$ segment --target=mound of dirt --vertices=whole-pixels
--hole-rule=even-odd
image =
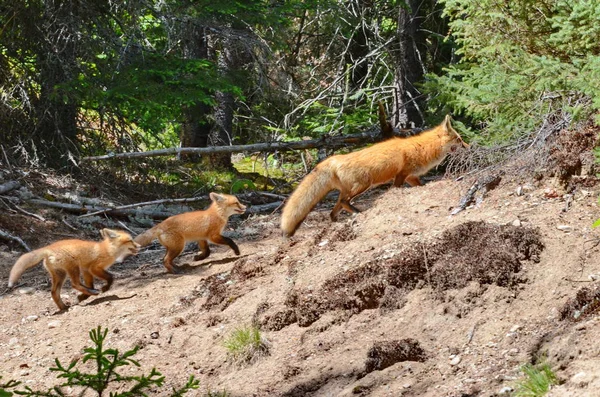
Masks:
[[[426,354],[417,341],[413,339],[404,339],[402,340],[395,340],[375,342],[373,346],[369,350],[367,354],[367,359],[365,363],[365,374],[378,370],[382,370],[391,366],[399,362],[410,361],[422,362],[426,360]]]
[[[274,330],[296,322],[302,327],[308,327],[328,311],[345,310],[349,316],[365,310],[383,308],[400,308],[404,294],[427,285],[440,292],[445,290],[463,288],[473,281],[483,284],[491,284],[510,288],[525,280],[519,274],[524,261],[538,262],[544,246],[537,230],[509,225],[496,225],[479,221],[464,223],[446,231],[432,243],[420,244],[407,248],[390,258],[377,256],[367,263],[339,273],[324,282],[320,290],[313,292],[301,289],[293,289],[288,292],[284,309],[275,313],[267,313],[260,323],[268,329]],[[331,235],[336,236],[340,233],[336,231]]]
[[[592,316],[600,311],[600,286],[593,287],[585,287],[577,291],[576,296],[567,301],[560,311],[560,319],[576,322],[588,319]]]

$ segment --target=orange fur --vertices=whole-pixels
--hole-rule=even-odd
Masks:
[[[101,235],[105,238],[99,242],[72,239],[68,240],[62,240],[25,254],[20,257],[11,269],[8,286],[13,287],[23,273],[28,269],[43,261],[44,266],[51,276],[52,280],[51,294],[54,301],[61,311],[67,308],[60,296],[61,289],[67,275],[71,278],[72,287],[80,291],[79,302],[92,295],[96,295],[100,292],[95,289],[93,284],[94,276],[107,281],[101,291],[106,292],[113,284],[113,275],[106,270],[115,263],[120,262],[128,256],[137,254],[139,247],[126,232],[108,229],[101,229]],[[80,276],[82,275],[85,283],[81,283]]]
[[[449,151],[453,151],[462,146],[468,147],[451,125],[448,115],[441,124],[418,135],[402,138],[396,137],[373,145],[367,148],[347,154],[331,156],[316,166],[314,170],[304,178],[288,200],[283,210],[281,221],[281,227],[285,235],[292,236],[313,207],[331,190],[337,190],[341,193],[330,215],[334,221],[340,210],[344,209],[349,212],[359,212],[351,203],[352,199],[370,188],[393,180],[394,186],[400,187],[406,182],[413,186],[421,184],[419,178],[441,162]]]
[[[236,255],[240,254],[239,249],[232,239],[222,236],[222,232],[226,225],[229,217],[234,214],[241,214],[245,212],[246,207],[240,203],[235,196],[224,194],[209,193],[212,203],[208,209],[201,211],[193,211],[172,216],[135,238],[136,242],[143,246],[147,245],[156,238],[167,250],[164,260],[164,265],[169,273],[177,273],[173,260],[183,252],[186,242],[197,241],[200,248],[199,254],[195,256],[193,260],[202,260],[210,255],[208,241],[218,244],[231,246]]]

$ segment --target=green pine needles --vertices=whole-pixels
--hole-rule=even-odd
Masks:
[[[431,75],[425,88],[433,97],[433,106],[451,108],[472,120],[474,124],[481,123],[487,132],[486,143],[499,143],[514,140],[537,129],[548,115],[559,115],[576,121],[588,119],[600,109],[600,43],[597,39],[600,28],[597,22],[600,18],[600,7],[591,7],[589,0],[517,0],[506,2],[487,0],[441,0],[445,15],[449,17],[452,34],[449,39],[455,42],[458,63],[449,66],[441,76]]]
[[[104,349],[104,343],[109,329],[102,330],[99,325],[98,328],[90,331],[89,334],[94,346],[85,348],[82,363],[90,362],[95,364],[95,371],[90,373],[83,372],[77,368],[78,360],[75,360],[65,367],[57,358],[54,366],[50,370],[57,373],[57,378],[65,380],[61,384],[54,387],[45,392],[34,391],[27,385],[23,391],[15,389],[21,382],[11,381],[5,384],[0,383],[0,397],[8,397],[13,395],[55,397],[66,396],[63,388],[68,387],[80,390],[79,396],[91,391],[96,396],[124,397],[147,396],[147,392],[163,386],[166,378],[154,368],[146,375],[130,376],[122,375],[119,371],[122,367],[133,366],[140,367],[139,362],[132,358],[140,348],[138,346],[121,354],[117,349]],[[188,391],[199,388],[199,381],[191,375],[186,384],[177,389],[173,388],[167,395],[175,397],[184,396]]]

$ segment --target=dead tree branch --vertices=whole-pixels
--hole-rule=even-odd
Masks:
[[[223,153],[254,152],[258,151],[263,152],[288,151],[322,147],[333,148],[337,148],[354,145],[377,142],[384,139],[377,129],[377,132],[363,132],[355,134],[340,136],[328,136],[318,139],[289,142],[272,142],[243,145],[218,146],[199,148],[191,147],[159,149],[144,152],[114,153],[98,156],[81,157],[81,162],[92,161],[97,161],[121,158],[139,158],[163,156],[172,156],[184,154],[208,154]],[[411,131],[393,131],[394,135],[399,136],[411,135]]]
[[[34,205],[65,210],[71,213],[80,214],[86,214],[89,212],[96,212],[100,213],[109,212],[114,216],[123,216],[138,215],[147,216],[154,219],[165,219],[174,214],[163,211],[147,211],[132,209],[122,209],[106,208],[98,206],[75,204],[56,202],[40,199],[31,199],[26,202]]]
[[[476,205],[479,205],[483,200],[485,195],[488,191],[492,190],[498,186],[502,179],[501,175],[497,174],[492,174],[481,178],[475,181],[475,183],[471,186],[467,192],[462,198],[459,204],[451,213],[451,215],[455,215],[462,211],[469,205],[475,201]],[[475,193],[480,191],[481,195],[475,200]]]
[[[20,187],[20,183],[16,181],[9,181],[3,184],[0,184],[0,195],[4,194],[12,190],[18,189]]]
[[[20,244],[26,251],[30,252],[31,250],[30,248],[20,237],[14,236],[6,231],[0,230],[0,238],[7,240],[14,241]]]

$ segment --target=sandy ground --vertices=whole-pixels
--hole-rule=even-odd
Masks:
[[[282,239],[278,229],[279,213],[233,220],[227,234],[237,242],[242,254],[237,258],[228,247],[212,246],[212,256],[197,263],[189,251],[176,262],[184,265],[182,275],[166,274],[160,262],[164,251],[157,245],[111,268],[117,279],[111,290],[78,305],[69,284],[63,290],[64,300],[72,304],[68,311],[58,314],[49,292],[48,277],[40,265],[24,274],[18,289],[0,295],[0,373],[2,380],[15,379],[34,389],[44,389],[60,382],[49,369],[57,358],[66,363],[81,356],[83,348],[90,345],[88,331],[99,326],[110,329],[106,345],[124,351],[140,345],[136,358],[142,367],[125,368],[125,374],[138,374],[154,366],[167,378],[167,385],[182,385],[192,373],[201,381],[201,388],[187,395],[207,395],[207,390],[226,391],[232,396],[498,396],[514,387],[522,365],[544,354],[562,382],[549,393],[553,396],[600,396],[600,322],[595,314],[576,322],[561,318],[562,309],[580,288],[597,286],[591,278],[600,273],[596,243],[599,233],[590,226],[600,215],[597,204],[598,188],[579,188],[569,197],[548,178],[539,182],[505,180],[478,205],[452,216],[448,215],[470,185],[448,180],[432,181],[418,188],[380,188],[358,199],[355,204],[365,210],[356,216],[343,215],[338,223],[328,221],[328,203],[315,209],[291,240]],[[446,259],[427,257],[436,243],[438,258],[444,255],[443,234],[471,221],[482,221],[494,227],[536,231],[544,247],[537,257],[514,260],[518,267],[510,283],[466,277],[464,285],[453,289],[431,279]],[[269,345],[269,352],[244,365],[232,363],[223,342],[237,327],[258,324]],[[66,230],[19,214],[3,214],[35,234],[44,230],[62,230],[62,234],[45,234],[46,240],[66,238]],[[401,272],[405,259],[422,251],[427,273],[392,281],[390,269]],[[380,346],[407,346],[412,343],[408,356],[397,353],[390,363],[373,367],[367,358]],[[0,255],[0,278],[3,283],[20,252],[5,246]],[[478,251],[495,248],[484,238]],[[168,389],[156,389],[154,395],[168,395]],[[488,257],[488,261],[501,263],[503,258]]]

